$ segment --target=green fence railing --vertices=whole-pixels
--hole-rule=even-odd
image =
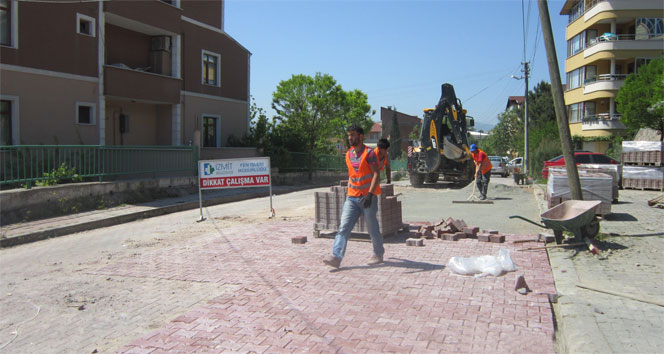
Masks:
[[[29,187],[37,181],[45,181],[59,178],[54,172],[61,168],[67,171],[69,175],[74,174],[81,178],[96,178],[100,180],[105,177],[150,174],[154,177],[158,174],[174,172],[188,172],[195,175],[198,156],[195,148],[191,146],[110,146],[88,145],[21,145],[19,146],[0,146],[0,185],[7,184],[25,184]]]
[[[270,155],[272,168],[279,168],[280,171],[288,172],[297,171],[304,171],[308,170],[308,153],[294,152],[283,152]],[[345,159],[343,155],[315,155],[313,162],[313,169],[320,171],[333,171],[346,170]]]

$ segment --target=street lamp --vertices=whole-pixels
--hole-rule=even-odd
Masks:
[[[524,62],[524,68],[520,71],[524,72],[524,76],[516,76],[512,75],[511,77],[518,80],[525,79],[525,85],[524,108],[524,133],[525,147],[523,168],[523,172],[526,178],[528,174],[529,160],[528,123],[529,119],[528,112],[528,84],[529,66],[529,62]]]

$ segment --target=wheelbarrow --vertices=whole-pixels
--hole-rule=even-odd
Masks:
[[[573,233],[576,240],[590,242],[584,238],[593,239],[599,232],[599,221],[595,215],[595,211],[602,201],[591,201],[567,200],[546,211],[540,215],[543,225],[523,217],[515,215],[508,218],[518,218],[538,226],[545,228],[552,229],[557,243],[561,244],[563,240],[563,231],[567,231]]]

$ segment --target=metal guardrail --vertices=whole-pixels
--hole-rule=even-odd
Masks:
[[[19,146],[0,146],[0,185],[7,184],[26,184],[28,188],[35,182],[61,179],[84,178],[97,178],[101,181],[104,177],[117,176],[127,176],[143,174],[151,174],[155,176],[159,173],[189,171],[195,174],[198,157],[196,149],[191,146],[110,146],[88,145],[21,145]]]

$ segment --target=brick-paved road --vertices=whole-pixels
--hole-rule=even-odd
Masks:
[[[516,272],[500,277],[473,278],[454,275],[444,266],[450,257],[495,254],[501,245],[468,240],[456,241],[427,240],[425,247],[406,247],[401,239],[388,243],[385,264],[372,267],[363,265],[371,253],[370,243],[351,242],[341,270],[332,271],[321,263],[321,258],[330,251],[332,241],[328,239],[311,239],[306,245],[292,245],[290,239],[293,235],[311,235],[312,222],[273,222],[264,224],[215,230],[214,238],[208,243],[186,249],[180,246],[160,249],[138,258],[130,257],[101,268],[96,273],[113,277],[174,280],[236,286],[236,290],[211,298],[153,332],[122,347],[119,351],[126,353],[197,352],[401,352],[554,352],[552,314],[546,295],[520,295],[513,291]],[[513,252],[513,258],[535,292],[554,292],[553,281],[545,252]],[[502,244],[512,250],[513,244]]]

